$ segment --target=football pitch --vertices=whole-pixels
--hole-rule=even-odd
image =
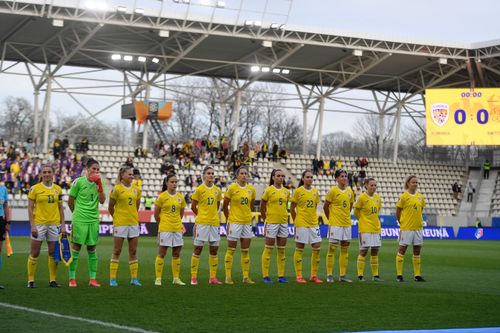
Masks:
[[[429,281],[425,283],[413,282],[410,252],[405,257],[405,283],[395,283],[395,264],[396,240],[384,240],[380,256],[380,273],[385,282],[372,283],[368,259],[365,271],[366,282],[300,285],[294,282],[293,262],[293,240],[289,241],[287,248],[287,275],[291,283],[268,285],[261,282],[261,258],[263,239],[254,239],[251,250],[251,277],[256,281],[255,285],[242,285],[239,251],[235,253],[233,272],[234,285],[208,286],[208,248],[204,249],[201,259],[198,286],[175,286],[171,284],[170,251],[166,256],[163,283],[161,287],[154,286],[154,262],[156,254],[156,237],[140,238],[138,253],[140,263],[138,275],[143,287],[130,287],[126,246],[122,252],[118,278],[119,287],[111,288],[108,284],[109,261],[112,247],[112,237],[102,237],[98,244],[99,268],[98,279],[103,287],[95,289],[88,287],[87,259],[85,251],[81,252],[77,274],[78,288],[68,289],[67,269],[61,264],[58,269],[58,280],[64,287],[60,289],[49,289],[48,284],[47,253],[43,251],[38,262],[37,289],[26,289],[26,259],[28,255],[29,241],[27,237],[12,237],[14,255],[8,259],[3,252],[4,264],[0,274],[0,282],[7,288],[0,291],[0,321],[3,329],[13,332],[113,332],[136,328],[146,331],[169,332],[316,332],[491,327],[500,327],[500,242],[446,240],[425,240],[422,261],[422,274]],[[187,238],[182,254],[181,279],[187,283],[190,278],[190,258],[193,240]],[[355,281],[356,271],[357,244],[351,244],[348,274]],[[225,243],[223,238],[219,254],[219,279],[223,280]],[[327,245],[325,241],[322,248],[319,278],[325,278],[325,256]],[[304,252],[304,275],[309,278],[310,248]],[[276,277],[275,250],[271,262],[271,277]],[[55,314],[72,317],[55,317]],[[338,273],[338,258],[335,268]]]

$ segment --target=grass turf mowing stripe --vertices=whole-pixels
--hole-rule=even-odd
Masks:
[[[447,329],[425,330],[401,330],[381,331],[371,331],[355,332],[358,333],[496,333],[500,332],[500,327],[492,327],[490,328],[479,328],[457,329]]]
[[[40,310],[11,304],[7,303],[0,302],[0,307],[2,307],[28,312],[49,316],[83,322],[97,325],[131,332],[146,333],[158,333],[154,331],[145,330],[140,328],[132,327],[106,322],[79,317],[59,314],[57,313]]]

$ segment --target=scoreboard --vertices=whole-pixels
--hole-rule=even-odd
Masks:
[[[426,117],[426,145],[500,145],[500,88],[482,88],[472,90],[468,88],[454,88],[452,89],[428,89],[425,91]]]

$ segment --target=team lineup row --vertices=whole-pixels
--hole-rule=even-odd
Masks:
[[[232,273],[233,259],[239,240],[243,283],[254,284],[250,276],[250,263],[249,248],[254,234],[252,230],[252,210],[256,196],[255,188],[247,183],[248,171],[243,166],[236,171],[236,182],[229,186],[223,197],[220,189],[214,185],[214,169],[208,165],[203,171],[203,182],[192,194],[192,211],[196,216],[194,230],[194,247],[191,259],[191,285],[198,285],[199,258],[205,244],[209,244],[209,284],[223,284],[215,277],[218,269],[219,227],[220,203],[227,222],[227,248],[224,259],[225,284],[233,284]],[[285,174],[281,169],[276,169],[271,172],[270,181],[261,198],[260,212],[265,224],[265,245],[262,255],[262,281],[271,285],[274,281],[269,275],[271,256],[276,244],[278,283],[288,283],[285,274],[285,252],[288,233],[288,202],[291,202],[290,213],[295,229],[295,249],[293,260],[297,283],[307,283],[302,272],[302,261],[305,244],[312,246],[310,283],[322,283],[318,276],[321,240],[317,212],[320,196],[313,184],[313,172],[304,170],[298,187],[291,196],[289,190],[284,187]],[[378,251],[381,245],[381,227],[378,215],[382,205],[381,197],[376,193],[377,183],[372,177],[365,180],[365,192],[356,198],[351,188],[347,184],[347,172],[341,169],[335,172],[336,185],[331,187],[325,198],[323,209],[329,224],[328,235],[329,242],[326,260],[326,282],[334,282],[333,270],[338,249],[339,282],[352,282],[346,275],[348,263],[348,249],[351,239],[351,210],[359,221],[359,254],[357,260],[358,281],[364,281],[365,260],[369,250],[371,272],[374,281],[382,281],[379,274]],[[72,259],[69,265],[69,287],[77,287],[76,274],[81,249],[84,244],[88,251],[89,286],[100,287],[96,279],[98,258],[96,252],[99,224],[99,203],[103,204],[106,199],[99,172],[99,163],[91,158],[87,163],[84,175],[74,181],[69,192],[68,205],[73,214],[70,239]],[[66,235],[61,190],[53,181],[53,169],[47,164],[41,171],[41,181],[30,189],[28,211],[31,227],[31,250],[28,259],[28,287],[34,288],[37,262],[42,242],[47,240],[49,256],[49,287],[61,287],[56,281],[57,263],[54,259],[54,249],[60,233]],[[132,285],[139,286],[137,251],[139,233],[138,212],[141,196],[141,188],[133,183],[133,169],[124,165],[119,171],[116,183],[109,196],[109,213],[113,217],[114,233],[114,246],[109,268],[110,286],[117,286],[117,274],[124,241],[128,239],[129,266]],[[177,191],[177,177],[172,173],[163,180],[162,192],[155,203],[154,217],[158,224],[158,249],[155,265],[156,276],[155,285],[162,285],[163,261],[169,247],[172,252],[173,285],[186,285],[180,278],[180,254],[183,245],[182,218],[186,204],[183,196]],[[420,272],[420,253],[423,242],[423,222],[422,213],[425,203],[423,195],[417,191],[418,183],[416,176],[408,176],[405,182],[404,191],[396,204],[396,216],[401,229],[396,261],[397,281],[403,282],[403,260],[408,246],[413,245],[414,281],[424,282]],[[0,231],[0,251],[5,230],[9,228],[9,221],[3,217]],[[7,197],[1,207],[6,211]]]

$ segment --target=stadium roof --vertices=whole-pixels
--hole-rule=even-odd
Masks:
[[[78,1],[35,1],[0,1],[0,43],[3,61],[53,64],[51,71],[55,72],[64,65],[105,68],[129,71],[149,71],[157,80],[163,73],[240,79],[248,82],[261,81],[327,86],[332,91],[339,88],[397,91],[419,94],[427,87],[498,86],[500,81],[500,41],[494,41],[469,45],[476,48],[452,47],[344,36],[294,30],[284,25],[245,19],[241,17],[231,21],[220,18],[208,20],[195,12],[182,18],[178,12],[165,12],[166,1],[155,1],[158,10],[118,7],[98,10],[80,6]],[[213,6],[212,13],[219,9]]]

